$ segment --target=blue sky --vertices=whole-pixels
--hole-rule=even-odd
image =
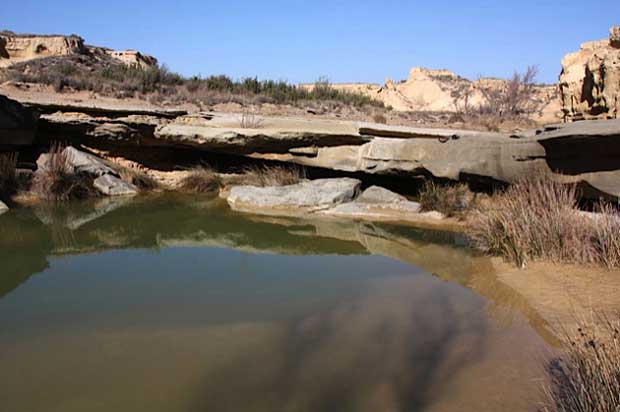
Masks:
[[[578,0],[548,1],[543,0],[495,1],[488,0],[396,1],[333,0],[245,1],[228,0],[152,1],[109,0],[102,2],[51,0],[39,1],[5,1],[0,18],[0,27],[17,32],[79,34],[89,43],[118,49],[131,48],[153,55],[172,69],[187,75],[227,74],[235,78],[254,76],[298,82],[314,81],[322,75],[334,82],[383,82],[387,76],[395,80],[406,78],[410,67],[446,68],[473,79],[479,76],[509,77],[514,70],[523,70],[529,63],[539,66],[539,81],[556,82],[563,54],[578,49],[580,42],[605,38],[611,25],[620,25],[620,1]]]

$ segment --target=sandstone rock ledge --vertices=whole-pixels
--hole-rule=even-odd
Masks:
[[[421,212],[421,206],[418,202],[409,201],[405,197],[378,186],[372,186],[360,193],[361,181],[350,178],[334,178],[307,181],[292,185],[277,187],[235,186],[227,193],[227,202],[233,210],[260,215],[305,217],[310,218],[331,218],[360,220],[405,222],[416,224],[437,225],[445,220],[445,216],[437,211]]]

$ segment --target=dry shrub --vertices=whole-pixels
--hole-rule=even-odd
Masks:
[[[387,120],[386,116],[380,113],[378,113],[373,116],[373,121],[376,123],[383,124],[387,124]]]
[[[530,261],[541,259],[557,262],[587,264],[594,263],[616,267],[620,261],[620,250],[617,237],[620,225],[618,213],[605,206],[605,211],[611,214],[594,217],[584,216],[577,208],[576,186],[555,182],[542,174],[519,181],[502,193],[495,196],[492,201],[472,213],[470,217],[469,230],[473,245],[487,253],[505,257],[522,268]]]
[[[205,166],[201,166],[192,169],[190,174],[181,180],[180,184],[180,188],[186,191],[209,194],[217,193],[222,185],[221,177],[214,171],[210,168]]]
[[[565,348],[561,357],[550,362],[549,368],[550,382],[545,388],[548,401],[545,410],[557,412],[620,412],[620,315],[616,320],[605,317],[596,316],[600,319],[580,322],[574,334],[563,330],[562,337],[565,342]]]
[[[296,184],[305,179],[306,177],[306,172],[303,167],[291,166],[262,166],[256,165],[245,168],[242,178],[243,184],[262,187],[275,186],[283,186]]]
[[[17,155],[13,153],[9,154],[4,154],[0,155],[0,200],[7,202],[10,201],[11,196],[17,192],[18,186],[18,179],[16,170],[17,160]]]
[[[592,242],[599,262],[609,268],[620,267],[620,215],[617,210],[608,204],[601,203],[598,208],[600,214],[591,222],[593,229]]]
[[[44,199],[52,201],[63,201],[85,199],[96,196],[97,192],[93,185],[93,180],[91,176],[84,174],[76,174],[71,164],[70,154],[61,144],[53,144],[50,148],[48,160],[46,165],[36,173],[34,180],[34,191],[40,195]]]
[[[256,115],[255,111],[248,109],[244,109],[241,115],[239,124],[241,128],[248,129],[256,129],[261,127],[262,123],[262,119]]]
[[[440,184],[429,180],[424,183],[419,193],[419,200],[423,211],[431,211],[435,210],[440,212],[447,216],[457,216],[462,214],[472,207],[474,196],[466,184]]]
[[[121,177],[124,181],[133,185],[141,191],[145,192],[155,190],[159,188],[159,183],[154,179],[146,174],[133,169],[127,168],[123,168],[120,172]]]

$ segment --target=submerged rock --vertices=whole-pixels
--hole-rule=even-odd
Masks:
[[[115,176],[109,174],[105,174],[95,179],[93,183],[94,187],[102,193],[109,196],[133,196],[138,194],[138,190],[135,186],[128,183]]]
[[[266,214],[278,214],[282,212],[296,213],[313,212],[326,209],[338,204],[350,201],[357,195],[361,184],[360,180],[349,178],[336,178],[334,179],[319,179],[286,186],[272,187],[236,186],[231,189],[227,200],[232,209],[236,210]]]

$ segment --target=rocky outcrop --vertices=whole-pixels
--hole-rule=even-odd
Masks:
[[[0,32],[0,67],[7,67],[13,64],[46,57],[76,55],[86,55],[94,57],[108,56],[117,61],[129,65],[133,65],[145,68],[157,65],[157,58],[132,50],[117,51],[106,48],[86,45],[83,38],[75,35],[43,35],[17,34],[10,32]]]
[[[51,35],[20,35],[8,32],[0,32],[0,67],[7,66],[11,64],[34,59],[52,56],[60,56],[85,53],[87,50],[83,39],[77,36]]]
[[[610,39],[583,43],[579,51],[566,55],[562,61],[562,72],[560,76],[559,86],[564,118],[569,121],[588,119],[617,118],[620,110],[620,27],[615,27],[610,30]]]
[[[127,50],[117,51],[113,50],[105,49],[106,53],[111,57],[127,65],[132,66],[136,66],[145,69],[149,67],[156,66],[158,62],[156,58],[152,56],[144,54],[134,50]]]
[[[505,87],[506,80],[490,78],[482,78],[475,81],[471,81],[448,70],[437,70],[420,67],[415,67],[410,70],[407,80],[396,82],[387,78],[384,85],[365,83],[350,83],[334,84],[333,87],[339,90],[363,94],[380,101],[398,111],[431,112],[454,112],[477,108],[486,102],[482,90],[493,90]],[[535,120],[543,122],[554,122],[559,120],[558,114],[560,108],[556,85],[536,85],[534,88],[533,105],[534,112],[530,116]],[[314,85],[305,84],[300,86],[310,90]]]
[[[509,183],[533,173],[550,173],[560,180],[582,183],[593,197],[605,196],[620,197],[620,119],[551,125],[542,129],[513,134],[451,129],[417,128],[355,122],[266,117],[258,129],[240,128],[239,114],[202,113],[180,116],[174,119],[152,116],[96,117],[83,114],[59,113],[42,116],[41,127],[47,139],[70,138],[77,144],[101,141],[116,145],[168,147],[184,147],[207,152],[247,156],[260,159],[273,160],[340,171],[411,177],[430,177],[479,183]]]
[[[21,104],[0,94],[0,147],[13,147],[29,145],[33,144],[39,115],[35,110],[25,107]]]

